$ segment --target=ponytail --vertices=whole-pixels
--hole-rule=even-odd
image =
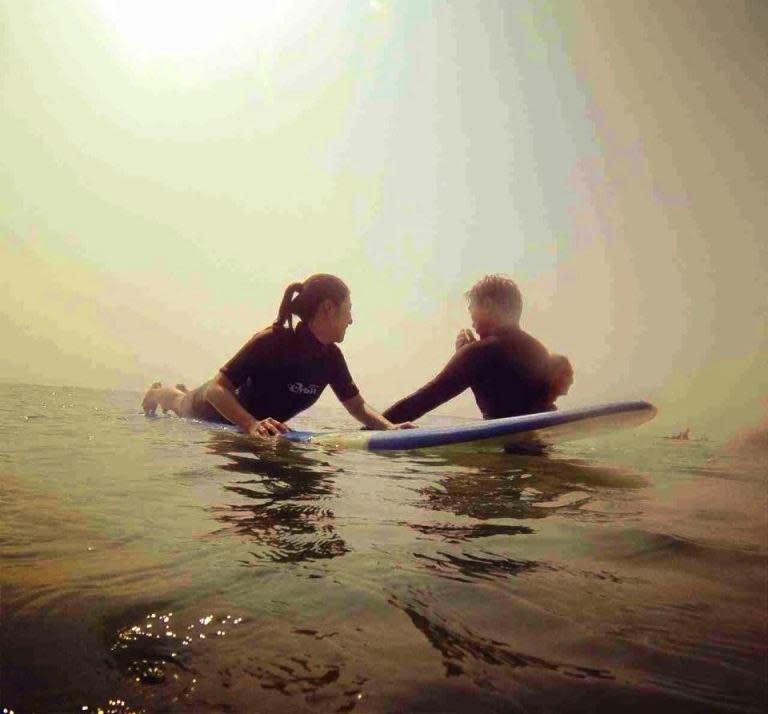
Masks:
[[[279,327],[287,326],[293,330],[292,315],[298,315],[303,321],[307,322],[313,318],[317,310],[324,300],[329,299],[339,306],[349,296],[349,289],[343,281],[335,276],[327,274],[315,274],[306,279],[303,283],[297,282],[290,284],[285,290],[274,326]]]
[[[286,289],[280,305],[277,317],[273,324],[277,327],[283,327],[286,323],[291,330],[293,326],[292,316],[294,312],[294,293],[301,293],[304,284],[296,282],[289,285]]]

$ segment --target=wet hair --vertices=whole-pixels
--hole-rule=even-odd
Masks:
[[[491,302],[505,311],[511,313],[518,322],[522,311],[522,298],[519,288],[513,280],[503,275],[491,274],[484,277],[472,286],[472,288],[464,294],[470,304],[478,304],[486,302]]]
[[[319,307],[325,300],[330,299],[338,306],[349,296],[349,290],[345,283],[337,277],[329,274],[315,274],[306,279],[303,283],[297,282],[291,284],[286,288],[274,326],[283,326],[287,324],[289,328],[293,328],[292,315],[298,315],[302,321],[307,322],[313,318]]]

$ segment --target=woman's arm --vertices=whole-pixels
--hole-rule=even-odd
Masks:
[[[360,422],[367,427],[373,429],[387,430],[396,429],[414,428],[414,425],[409,422],[398,424],[394,424],[384,417],[378,412],[368,405],[360,394],[359,394],[347,400],[342,402],[347,411]]]
[[[227,376],[220,371],[216,378],[211,382],[206,391],[205,396],[208,402],[224,417],[248,434],[255,436],[272,436],[289,431],[289,427],[283,423],[271,418],[264,419],[259,421],[248,412],[240,403],[235,394],[235,387]]]

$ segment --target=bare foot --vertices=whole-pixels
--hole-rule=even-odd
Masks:
[[[188,391],[184,385],[178,385],[175,387],[163,387],[161,382],[155,382],[146,393],[142,402],[142,408],[146,416],[155,416],[158,405],[165,413],[172,411],[177,415],[181,417],[181,404]]]
[[[159,391],[162,387],[162,382],[154,382],[147,391],[142,401],[142,408],[146,416],[154,416],[159,403],[158,396]]]

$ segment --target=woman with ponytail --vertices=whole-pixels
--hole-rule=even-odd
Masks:
[[[369,406],[363,399],[350,374],[341,351],[336,345],[344,340],[345,332],[352,322],[350,293],[343,281],[333,275],[315,274],[302,283],[293,283],[286,288],[275,323],[254,335],[219,371],[214,379],[190,392],[154,384],[147,393],[142,404],[145,413],[154,414],[158,405],[165,411],[173,411],[180,416],[233,424],[253,436],[275,436],[290,430],[285,422],[314,404],[329,384],[348,412],[366,426],[375,429],[410,428],[411,424],[393,424]],[[292,321],[295,314],[300,320],[295,329]]]

